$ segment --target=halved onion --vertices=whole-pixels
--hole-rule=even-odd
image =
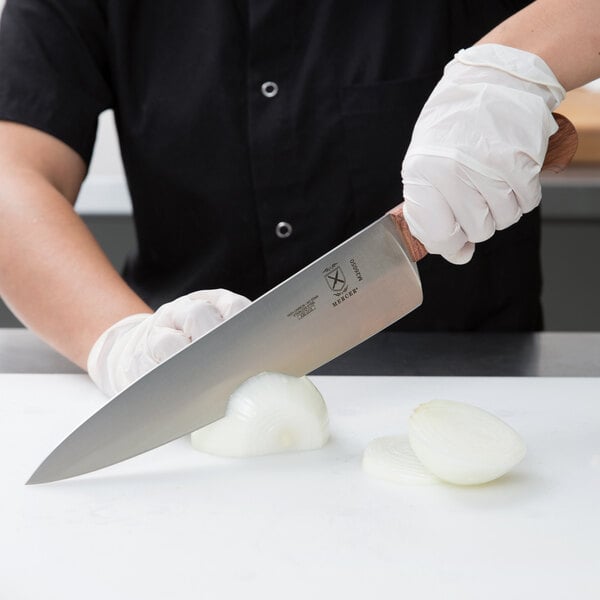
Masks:
[[[416,456],[429,471],[444,481],[462,485],[482,484],[494,480],[507,472],[522,460],[526,452],[526,447],[518,433],[500,419],[482,409],[460,402],[444,400],[434,400],[421,405],[412,413],[409,423],[409,442]]]
[[[193,433],[191,438],[193,447],[200,451],[220,456],[233,457],[244,457],[291,451],[311,450],[322,447],[329,439],[328,414],[324,400],[314,384],[306,377],[299,378],[279,373],[264,372],[245,381],[231,395],[225,417]]]
[[[363,455],[362,465],[365,472],[374,477],[403,484],[427,484],[438,483],[439,479],[427,470],[415,455],[406,436],[393,435],[378,438],[369,443]]]

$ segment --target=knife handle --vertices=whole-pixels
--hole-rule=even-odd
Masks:
[[[542,170],[558,173],[565,169],[571,161],[577,149],[578,141],[578,134],[572,122],[561,114],[552,113],[559,127],[556,133],[549,138],[547,152],[542,166]],[[392,209],[389,213],[404,240],[411,259],[416,262],[425,257],[428,253],[423,244],[411,234],[403,213],[403,203]]]

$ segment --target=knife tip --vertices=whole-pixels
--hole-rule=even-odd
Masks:
[[[68,477],[68,475],[63,474],[52,469],[48,464],[48,459],[46,459],[31,475],[24,485],[35,485],[54,482]]]
[[[39,471],[41,470],[38,468],[29,478],[25,483],[25,485],[34,485],[38,484],[45,483],[48,481],[41,477]]]

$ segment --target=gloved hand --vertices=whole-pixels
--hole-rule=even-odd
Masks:
[[[163,305],[154,314],[135,314],[120,320],[103,333],[94,344],[88,357],[87,365],[89,376],[100,389],[108,396],[115,395],[152,368],[245,307],[251,302],[246,298],[223,289],[196,291]]]
[[[428,99],[417,121],[402,168],[405,201],[404,214],[412,234],[421,241],[430,253],[440,254],[454,264],[464,264],[472,258],[475,243],[491,238],[495,231],[507,228],[539,204],[541,197],[539,174],[545,155],[549,137],[558,129],[550,112],[564,99],[565,90],[542,59],[531,53],[496,44],[486,44],[460,51],[446,67],[443,76]]]

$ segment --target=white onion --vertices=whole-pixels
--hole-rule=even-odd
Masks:
[[[386,436],[373,440],[367,447],[363,455],[362,464],[364,471],[377,478],[404,484],[427,484],[438,483],[439,479],[429,472],[420,462],[412,450],[406,436]]]
[[[414,452],[423,465],[436,476],[447,482],[463,485],[479,484],[491,481],[503,475],[523,459],[527,450],[523,441],[513,429],[497,417],[479,408],[455,401],[435,400],[421,405],[412,413],[409,423],[409,441]]]
[[[329,439],[328,414],[324,400],[314,384],[306,377],[299,378],[279,373],[264,372],[245,381],[231,395],[225,417],[192,433],[192,445],[199,451],[225,457],[244,457],[291,451],[311,450],[322,447]]]

